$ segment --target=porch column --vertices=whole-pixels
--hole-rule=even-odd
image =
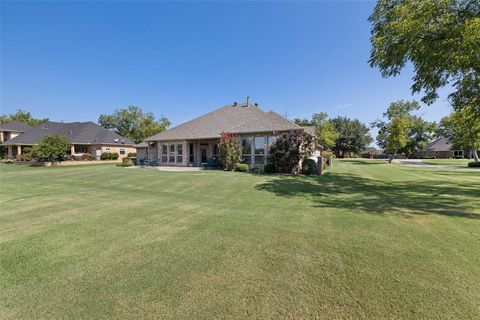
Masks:
[[[73,156],[75,154],[75,150],[74,145],[71,145],[71,155]]]
[[[17,146],[17,158],[20,154],[21,156],[21,146]]]
[[[3,143],[4,141],[4,136],[3,131],[0,131],[0,142]]]
[[[12,147],[13,146],[9,145],[7,147],[8,152],[6,153],[8,153],[8,157],[11,158],[13,157],[13,152]]]
[[[184,166],[188,166],[189,162],[189,150],[188,148],[189,146],[186,140],[182,142],[182,165]]]

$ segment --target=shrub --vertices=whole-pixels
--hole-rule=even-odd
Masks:
[[[249,168],[247,164],[246,164],[239,163],[235,164],[235,171],[244,172],[248,172],[249,170]]]
[[[109,152],[105,152],[101,154],[101,160],[110,160],[111,158],[111,153]]]
[[[128,159],[129,158],[133,158],[136,157],[136,153],[135,152],[131,152],[127,154]]]
[[[270,148],[270,153],[269,162],[274,165],[276,172],[289,173],[298,173],[298,164],[300,160],[304,160],[312,155],[315,148],[315,141],[313,136],[303,131],[288,133],[281,135]]]
[[[260,167],[254,166],[253,166],[250,171],[255,174],[258,174],[262,173],[262,169]]]
[[[302,172],[307,175],[313,175],[318,173],[317,171],[317,167],[316,162],[312,159],[305,159],[302,164]]]
[[[119,154],[115,152],[105,152],[101,154],[101,160],[117,160],[119,158]]]
[[[93,155],[86,153],[81,156],[81,160],[86,161],[92,161],[94,159]]]
[[[40,141],[38,145],[32,148],[31,153],[32,157],[37,160],[43,160],[50,161],[63,160],[64,156],[68,151],[70,144],[68,140],[65,136],[59,135],[45,135]]]
[[[230,171],[235,169],[237,164],[241,161],[241,151],[238,137],[234,134],[222,132],[219,145],[220,151],[220,162],[224,169]]]
[[[32,159],[32,157],[30,153],[22,153],[22,154],[17,156],[17,160],[20,161],[31,161]]]
[[[264,173],[275,173],[275,169],[274,165],[269,163],[270,164],[266,164],[264,167]]]
[[[131,158],[127,157],[126,157],[122,159],[122,164],[119,164],[119,166],[128,167],[135,165],[134,164]]]
[[[468,167],[480,167],[480,161],[472,161],[474,162],[469,162],[468,165]]]

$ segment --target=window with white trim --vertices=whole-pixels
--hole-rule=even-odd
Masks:
[[[241,140],[242,157],[242,161],[247,164],[251,164],[252,152],[252,137],[243,137]]]
[[[260,165],[266,164],[265,163],[265,143],[266,137],[262,136],[256,136],[258,137],[254,137],[254,145],[255,155],[254,160],[255,164]]]
[[[183,161],[183,145],[181,144],[177,144],[177,151],[176,162],[178,163],[182,163]]]
[[[164,144],[162,145],[161,146],[161,162],[166,163],[168,162],[168,145]]]
[[[169,147],[169,163],[175,163],[175,144],[170,144]]]

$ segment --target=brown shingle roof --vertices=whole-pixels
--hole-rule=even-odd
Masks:
[[[452,145],[448,140],[448,139],[442,137],[432,142],[428,143],[425,149],[429,151],[451,151],[452,149]]]
[[[228,105],[199,117],[181,124],[163,132],[146,139],[146,141],[155,141],[178,140],[195,139],[218,138],[222,132],[239,133],[267,132],[276,131],[281,131],[298,130],[302,128],[296,124],[286,119],[274,112],[264,112],[256,106],[251,104],[239,104],[235,105]]]
[[[0,124],[0,131],[23,132],[25,132],[31,129],[32,127],[29,125],[23,122],[14,120],[7,123],[4,123]]]
[[[76,122],[70,123],[46,122],[35,127],[22,134],[7,141],[4,145],[35,145],[46,135],[64,135],[72,144],[89,144],[134,145],[134,143],[128,139],[121,136],[116,133],[98,125],[92,122]]]

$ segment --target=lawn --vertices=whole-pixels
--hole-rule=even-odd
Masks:
[[[474,159],[429,159],[425,160],[421,160],[426,164],[434,165],[451,166],[458,166],[467,167],[468,163],[474,161]]]
[[[156,170],[123,168],[109,165],[48,168],[36,168],[13,165],[0,165],[0,289],[0,318],[71,318],[186,318],[201,319],[224,318],[292,319],[305,318],[480,318],[480,172],[409,167],[357,160],[336,161],[332,171],[321,177],[255,175],[217,171],[195,172],[160,172]]]

